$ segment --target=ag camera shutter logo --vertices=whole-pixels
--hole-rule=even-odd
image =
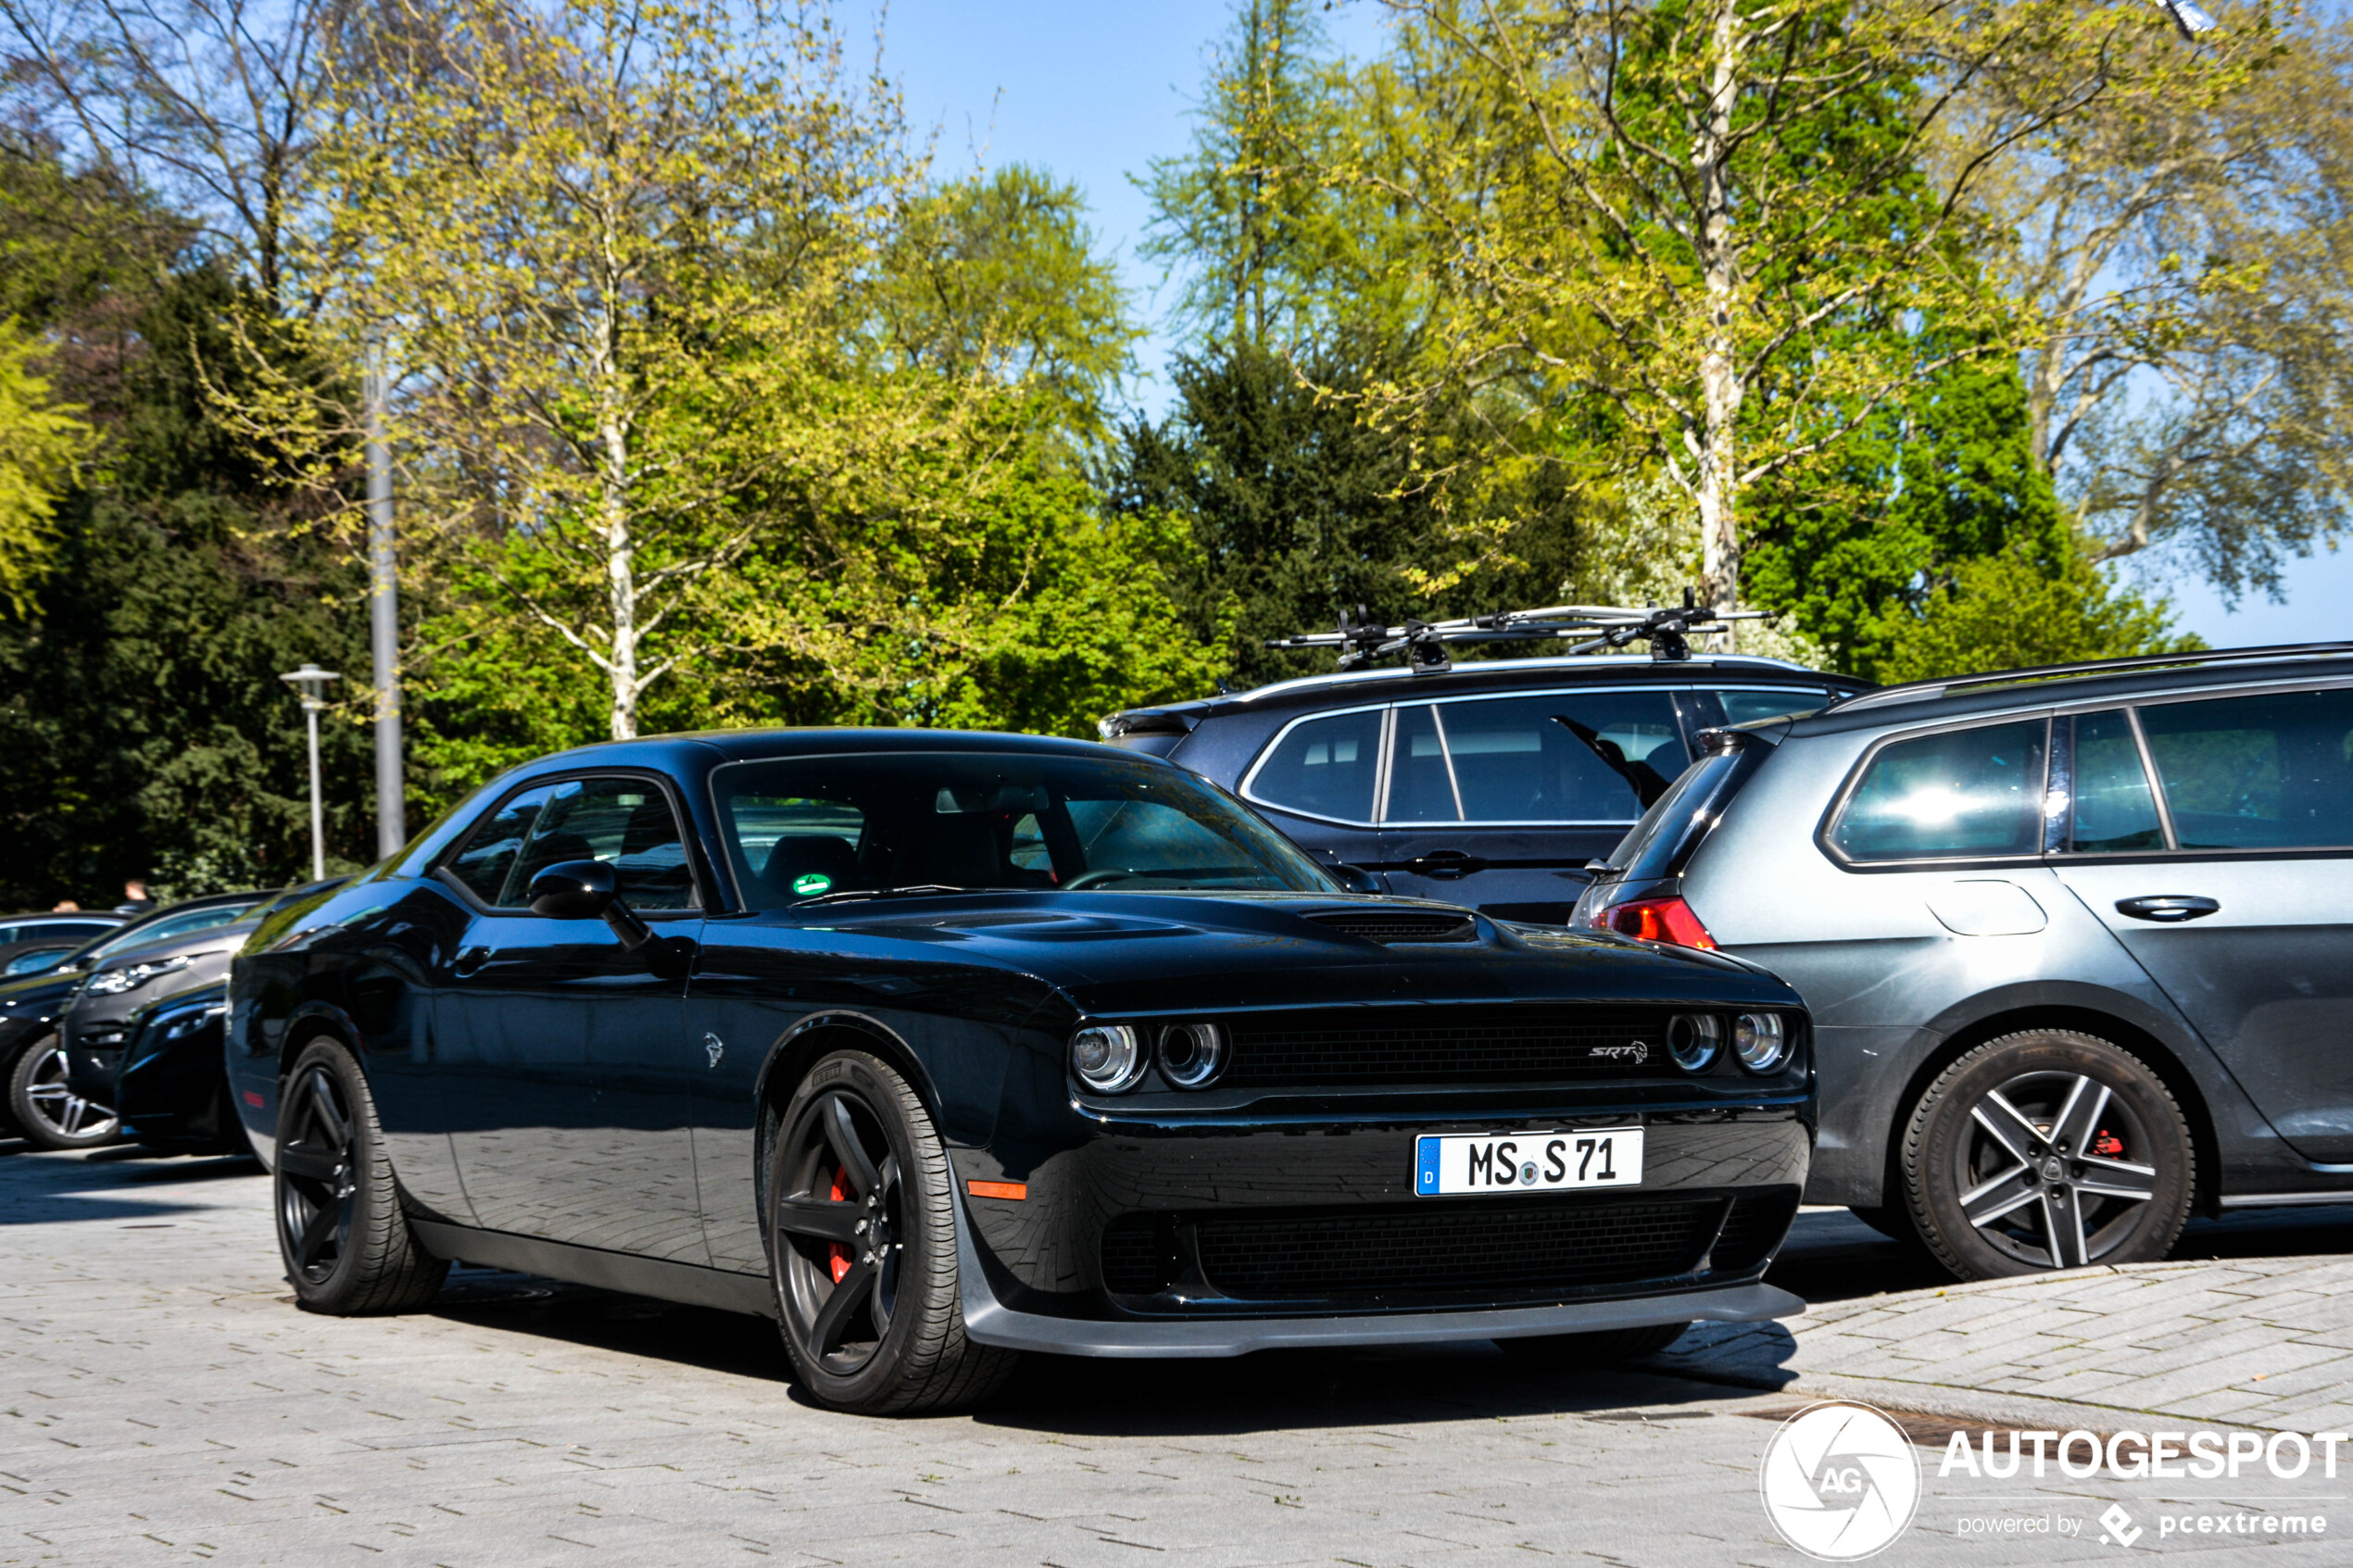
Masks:
[[[1843,1400],[1813,1405],[1791,1417],[1775,1432],[1759,1469],[1760,1494],[1766,1512],[1784,1539],[1800,1552],[1821,1561],[1850,1562],[1871,1556],[1894,1542],[1910,1525],[1919,1499],[1923,1478],[1918,1454],[1906,1435],[1892,1419],[1871,1407]]]

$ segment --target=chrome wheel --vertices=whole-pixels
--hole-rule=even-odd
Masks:
[[[900,1165],[875,1109],[857,1089],[837,1086],[805,1103],[784,1135],[784,1187],[774,1203],[774,1248],[787,1331],[806,1361],[839,1377],[853,1375],[873,1361],[890,1327],[898,1304],[906,1215]]]
[[[323,1065],[309,1065],[290,1087],[282,1118],[276,1173],[277,1213],[283,1250],[291,1269],[307,1284],[324,1285],[349,1247],[358,1184],[354,1165],[355,1141],[350,1109],[336,1080]]]
[[[58,1150],[95,1146],[113,1138],[118,1122],[111,1109],[75,1093],[69,1083],[67,1052],[51,1040],[33,1046],[19,1071],[14,1105],[30,1141]]]

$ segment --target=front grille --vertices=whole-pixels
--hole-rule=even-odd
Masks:
[[[1486,1199],[1335,1212],[1200,1215],[1190,1222],[1202,1275],[1218,1292],[1240,1300],[1322,1299],[1396,1292],[1465,1300],[1530,1291],[1581,1288],[1686,1275],[1697,1265],[1726,1210],[1722,1197],[1527,1204]],[[1101,1236],[1104,1284],[1114,1293],[1146,1296],[1170,1287],[1177,1273],[1176,1216],[1133,1214],[1115,1220]]]
[[[1736,1199],[1711,1253],[1711,1269],[1718,1273],[1743,1273],[1759,1266],[1780,1243],[1793,1221],[1799,1198],[1795,1188],[1743,1194]]]
[[[1667,1052],[1665,1010],[1530,1004],[1327,1009],[1239,1016],[1226,1020],[1233,1057],[1219,1082],[1228,1087],[1413,1085],[1507,1085],[1655,1074],[1672,1071]]]
[[[1477,937],[1476,921],[1468,915],[1417,911],[1347,910],[1305,916],[1313,922],[1352,935],[1384,944],[1473,941]]]

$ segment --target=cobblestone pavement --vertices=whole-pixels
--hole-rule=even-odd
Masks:
[[[1808,1314],[1787,1324],[1702,1326],[1658,1363],[1741,1383],[1880,1399],[1940,1411],[1991,1414],[2024,1401],[2068,1401],[2108,1412],[2148,1412],[2190,1421],[2308,1431],[2353,1430],[2353,1260],[2337,1254],[2353,1245],[2353,1208],[2257,1212],[2193,1226],[2171,1262],[2085,1269],[2014,1280],[1957,1285],[1841,1212],[1803,1214],[1782,1282],[1812,1300]],[[1913,1287],[1829,1300],[1820,1286],[1838,1277]]]
[[[1755,1469],[1777,1420],[1797,1401],[1648,1372],[1530,1377],[1484,1348],[1378,1356],[1282,1354],[1219,1363],[1034,1362],[1016,1395],[980,1415],[900,1422],[843,1418],[796,1400],[766,1323],[483,1271],[459,1274],[433,1312],[345,1322],[295,1311],[276,1273],[264,1182],[241,1163],[31,1154],[0,1148],[0,1564],[715,1562],[754,1558],[813,1563],[1484,1565],[1555,1559],[1648,1565],[1799,1563],[1763,1517]],[[2326,1562],[2343,1558],[2335,1541],[2159,1537],[2154,1525],[2168,1499],[2208,1512],[2309,1509],[2353,1531],[2353,1479],[2213,1484],[1940,1481],[1932,1446],[1919,1521],[1884,1562],[1946,1564],[2061,1563],[2113,1559],[2095,1518],[2118,1500],[2149,1527],[2139,1547],[2199,1551],[2201,1562]],[[2042,1522],[2047,1534],[1963,1537],[1969,1520]]]

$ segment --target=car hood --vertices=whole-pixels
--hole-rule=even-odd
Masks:
[[[1114,1012],[1184,1008],[1290,1006],[1378,1001],[1508,1000],[1679,1001],[1704,998],[1726,1003],[1795,1006],[1795,993],[1758,966],[1730,957],[1636,942],[1612,935],[1496,922],[1458,907],[1425,900],[1351,895],[1006,893],[912,897],[799,909],[774,920],[799,930],[924,944],[953,958],[1030,972],[1063,990],[1087,1011]],[[1382,913],[1463,916],[1476,924],[1472,941],[1383,943],[1313,919]]]

